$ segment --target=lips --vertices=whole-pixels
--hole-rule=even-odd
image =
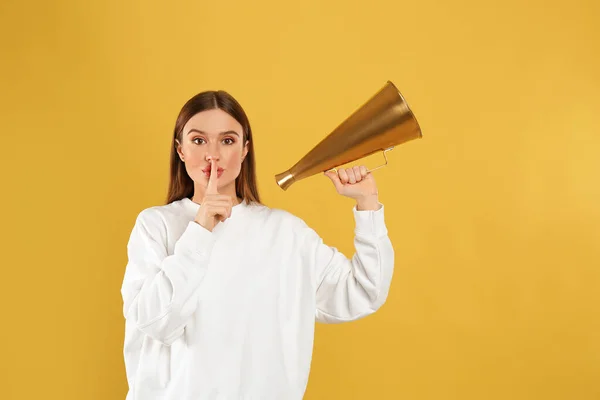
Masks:
[[[211,172],[211,168],[210,166],[206,168],[205,168],[202,170],[206,177],[210,177]],[[220,177],[222,174],[224,170],[223,168],[218,168],[217,171],[217,177]]]

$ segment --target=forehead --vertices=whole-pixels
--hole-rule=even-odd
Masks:
[[[242,126],[230,115],[224,111],[219,109],[212,109],[210,110],[206,110],[196,114],[188,121],[184,127],[183,132],[185,134],[192,129],[197,129],[204,132],[217,135],[221,132],[228,131],[235,131],[241,135],[243,130]]]

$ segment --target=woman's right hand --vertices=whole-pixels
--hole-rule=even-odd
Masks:
[[[219,195],[217,188],[217,168],[215,160],[211,160],[211,171],[204,198],[198,211],[195,218],[195,222],[199,224],[211,232],[220,221],[224,221],[231,216],[231,212],[233,204],[233,200],[230,195]]]

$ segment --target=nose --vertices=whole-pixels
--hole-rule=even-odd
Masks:
[[[206,161],[210,162],[214,160],[216,162],[218,162],[220,160],[220,156],[218,150],[214,148],[207,151],[205,157]]]

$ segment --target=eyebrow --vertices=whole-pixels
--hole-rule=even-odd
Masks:
[[[239,134],[236,132],[232,130],[228,130],[230,131],[227,131],[219,133],[219,136],[222,136],[228,134],[233,134],[239,137]],[[187,134],[188,135],[193,132],[196,132],[200,134],[206,134],[206,133],[200,130],[196,129],[190,129]]]

